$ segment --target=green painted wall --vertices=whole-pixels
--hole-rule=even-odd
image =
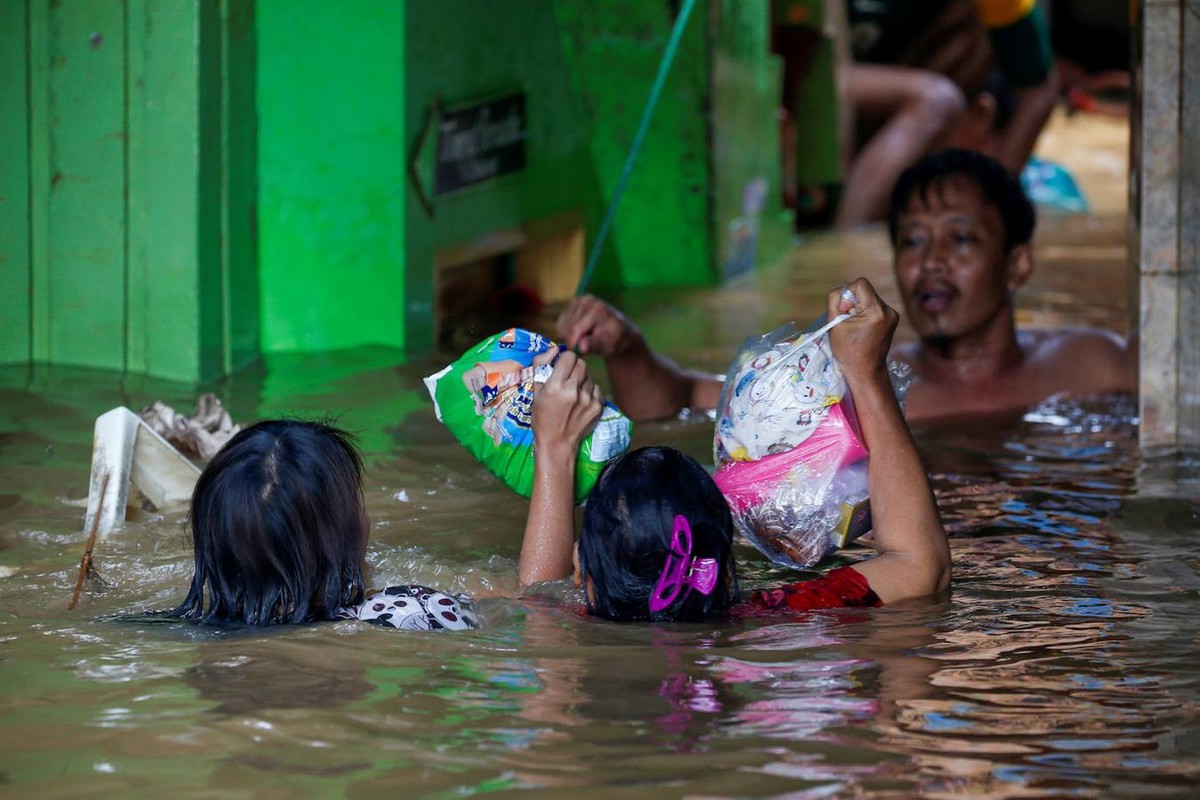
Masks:
[[[222,99],[221,229],[226,246],[222,250],[223,335],[226,373],[258,358],[261,352],[261,308],[258,229],[258,158],[257,41],[256,4],[251,0],[223,0],[223,44],[220,80]]]
[[[712,224],[719,274],[733,276],[766,259],[775,258],[785,250],[791,237],[791,223],[783,216],[777,112],[781,95],[781,69],[778,58],[770,53],[769,0],[714,0],[710,21],[712,33],[711,61],[712,121],[710,156],[712,164]]]
[[[709,147],[710,95],[708,2],[698,2],[687,24],[651,124],[617,212],[607,248],[591,285],[598,290],[622,287],[711,283],[715,277],[709,195],[711,168]],[[590,132],[588,143],[592,174],[603,191],[599,203],[591,210],[589,232],[596,231],[625,162],[675,20],[670,11],[675,4],[658,2],[597,4],[562,0],[553,4],[562,39],[564,60],[582,104],[581,125]]]
[[[263,349],[270,352],[330,350],[368,344],[404,347],[406,217],[405,37],[406,3],[371,0],[258,0],[259,227]]]
[[[576,213],[594,236],[619,176],[673,24],[667,3],[602,4],[509,0],[482,5],[474,0],[446,0],[436,3],[326,3],[259,0],[260,231],[264,350],[319,350],[370,344],[423,349],[433,344],[437,254],[487,248],[490,236],[557,215]],[[761,75],[771,68],[765,39],[768,15],[764,2],[727,6],[742,33],[720,30],[701,1],[693,14],[592,285],[597,291],[622,286],[711,283],[721,275],[727,224],[742,215],[744,185],[758,176],[778,187],[772,173],[776,84]],[[435,107],[453,108],[512,91],[526,94],[529,134],[525,169],[434,199],[432,213],[424,205],[407,170]],[[730,161],[714,168],[710,143],[714,95],[739,119],[720,124]],[[714,91],[708,55],[717,39],[728,61],[751,58],[720,92]],[[724,180],[722,208],[714,207],[713,175]]]
[[[796,180],[799,187],[826,187],[840,182],[843,178],[843,144],[840,137],[836,79],[837,44],[834,38],[821,30],[823,34],[817,43],[810,70],[803,81],[799,97],[796,101]],[[819,9],[820,3],[815,2],[814,21],[818,23],[823,13]]]
[[[0,138],[4,153],[0,160],[0,332],[0,363],[20,363],[32,360],[31,310],[32,284],[30,231],[28,81],[28,11],[24,0],[0,0],[0,97],[5,98],[6,111],[0,111]]]
[[[231,171],[254,173],[252,135],[233,129],[244,122],[227,111],[231,105],[245,105],[233,93],[250,85],[229,79],[224,65],[244,62],[253,49],[253,5],[247,0],[211,0],[190,4],[132,0],[70,2],[2,0],[0,30],[6,103],[0,115],[7,153],[0,179],[0,263],[4,264],[0,318],[6,331],[0,355],[5,361],[85,365],[192,382],[216,377],[257,352],[257,304],[236,296],[241,286],[257,281],[245,180],[229,178]],[[231,146],[239,148],[239,164],[231,164]],[[229,309],[238,309],[243,317],[230,320]]]
[[[0,361],[88,365],[185,381],[208,381],[266,353],[317,352],[370,345],[419,351],[433,343],[437,258],[493,248],[498,233],[565,218],[583,223],[590,246],[617,183],[680,3],[590,3],[579,0],[440,0],[199,0],[189,3],[154,0],[0,0],[0,89],[16,100],[0,110],[0,133],[10,154],[0,166],[0,312]],[[591,288],[714,283],[751,223],[767,222],[778,185],[774,105],[778,78],[766,47],[767,0],[702,0],[696,5]],[[526,95],[528,131],[524,169],[438,198],[428,210],[418,199],[408,165],[432,112],[515,90]],[[746,208],[747,186],[767,183],[767,211]]]
[[[415,144],[436,103],[449,108],[513,90],[524,91],[529,129],[525,169],[436,198],[432,216],[422,207],[414,186],[408,182],[407,299],[408,345],[415,348],[427,348],[434,340],[435,252],[480,245],[494,232],[510,230],[529,220],[539,220],[561,212],[595,213],[600,201],[591,167],[587,127],[564,60],[551,3],[536,0],[512,0],[483,4],[469,0],[445,0],[437,3],[410,3],[407,33],[407,79],[406,118],[410,133],[407,146]]]
[[[61,5],[33,1],[29,6],[31,72],[29,76],[31,207],[31,245],[33,289],[32,346],[35,360],[123,369],[125,365],[124,317],[126,204],[124,198],[126,160],[125,99],[121,91],[101,91],[102,86],[124,86],[125,46],[124,8],[119,1]]]

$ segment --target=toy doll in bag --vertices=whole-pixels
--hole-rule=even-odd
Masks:
[[[729,503],[737,530],[775,563],[798,568],[808,567],[870,529],[866,465],[867,451],[858,434],[853,408],[840,368],[831,353],[826,333],[848,317],[843,315],[814,331],[797,333],[791,323],[767,335],[750,339],[737,354],[722,387],[714,440],[715,480]]]
[[[424,379],[435,406],[435,414],[474,456],[516,492],[528,497],[532,491],[534,468],[534,441],[530,423],[535,384],[547,381],[561,347],[539,334],[519,328],[512,328],[487,338],[444,369]],[[629,449],[632,423],[612,403],[607,403],[591,434],[581,441],[577,463],[575,501],[581,503],[607,461]]]

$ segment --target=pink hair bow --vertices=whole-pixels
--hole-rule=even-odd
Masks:
[[[649,599],[650,612],[656,613],[670,606],[683,591],[694,589],[706,596],[711,594],[717,582],[719,571],[718,560],[711,558],[691,558],[692,534],[689,522],[683,515],[675,515],[673,530],[669,551],[663,570]]]

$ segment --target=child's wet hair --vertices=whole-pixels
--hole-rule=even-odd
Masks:
[[[690,456],[669,447],[646,447],[620,456],[607,465],[592,490],[585,505],[579,549],[580,572],[585,584],[590,581],[588,608],[593,615],[612,620],[698,621],[725,613],[737,599],[738,587],[732,552],[733,526],[728,504],[706,470]],[[665,608],[652,612],[650,599],[668,562],[675,520],[681,514],[691,530],[692,558],[715,560],[719,574],[710,595],[686,587]]]
[[[327,423],[292,420],[267,420],[240,431],[218,452],[201,474],[193,493],[189,519],[194,542],[195,573],[186,600],[172,614],[208,622],[266,625],[333,619],[340,608],[361,602],[364,591],[363,563],[369,528],[361,490],[362,461],[351,435]]]
[[[926,202],[931,191],[938,192],[943,181],[954,176],[965,177],[977,186],[986,203],[995,206],[1000,214],[1005,234],[1005,252],[1031,241],[1036,224],[1036,210],[1017,176],[1012,174],[1000,163],[987,155],[974,151],[956,148],[946,148],[926,155],[905,170],[898,178],[892,194],[888,220],[890,241],[896,242],[900,217],[905,211],[914,195]]]

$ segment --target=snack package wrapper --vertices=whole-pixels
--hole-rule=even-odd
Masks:
[[[827,331],[846,317],[839,317],[815,331],[799,333],[789,324],[771,333],[748,340],[736,356],[720,393],[713,453],[718,468],[713,478],[726,497],[738,531],[776,564],[799,568],[809,567],[870,529],[866,460],[868,453],[860,438],[852,404],[842,373],[828,345]]]
[[[552,362],[561,350],[554,342],[534,332],[514,327],[483,340],[446,368],[423,379],[435,405],[435,415],[472,454],[517,493],[527,497],[532,493],[535,457],[531,412],[535,383],[545,383],[553,370]],[[608,401],[592,432],[581,441],[576,464],[575,502],[583,501],[608,460],[628,450],[632,428],[630,420]]]

